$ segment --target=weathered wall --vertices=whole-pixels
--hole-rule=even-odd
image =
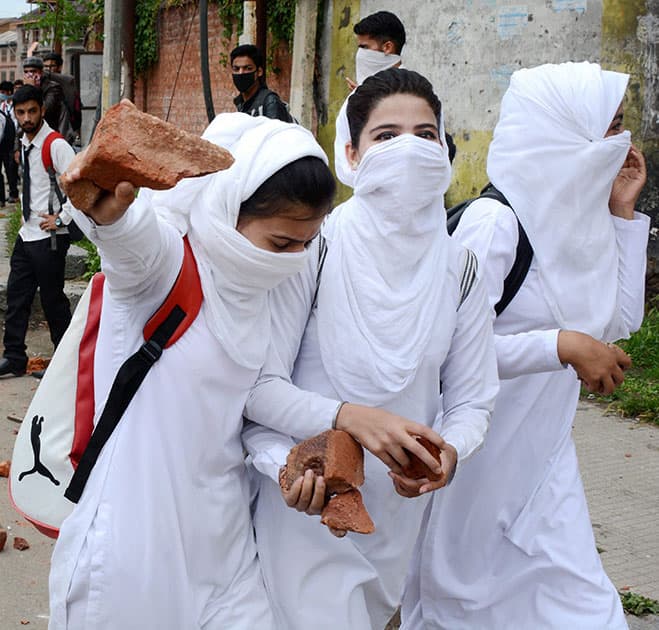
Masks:
[[[354,77],[355,42],[350,37],[354,23],[363,17],[378,10],[388,10],[397,14],[405,25],[408,39],[402,55],[405,66],[425,74],[432,82],[444,105],[447,130],[453,133],[459,152],[454,164],[454,179],[447,198],[453,202],[475,195],[486,181],[485,160],[493,128],[498,118],[499,104],[514,70],[543,63],[588,60],[602,63],[606,68],[628,72],[631,77],[625,104],[625,122],[647,157],[650,179],[642,200],[643,208],[651,214],[656,226],[659,207],[659,68],[656,43],[659,38],[659,0],[472,0],[417,0],[410,2],[395,0],[327,0],[332,27],[330,57],[324,60],[330,119],[348,91],[338,80],[345,73]],[[656,272],[659,249],[655,228],[650,250],[656,259],[650,262]],[[319,134],[324,147],[330,149],[331,123]]]
[[[167,9],[161,12],[159,22],[159,61],[143,78],[137,80],[135,88],[135,103],[141,109],[175,124],[191,132],[201,133],[208,123],[200,75],[199,16],[194,2],[184,6]],[[237,45],[235,35],[229,43],[223,37],[224,28],[212,3],[208,3],[209,63],[211,71],[211,86],[215,113],[236,111],[232,101],[237,93],[233,85],[229,66],[223,64],[220,60],[228,60],[229,51]],[[281,45],[272,56],[272,67],[278,68],[278,73],[269,73],[266,80],[269,86],[280,94],[284,100],[288,100],[290,89],[290,54],[286,45]],[[192,20],[190,37],[186,40]]]

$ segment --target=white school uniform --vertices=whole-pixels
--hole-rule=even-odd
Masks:
[[[483,287],[476,281],[464,303],[460,306],[460,286],[467,251],[446,236],[442,214],[442,191],[433,197],[433,206],[406,215],[397,199],[371,204],[368,195],[362,199],[363,178],[357,174],[356,196],[333,212],[324,230],[329,247],[321,278],[317,308],[311,312],[294,367],[292,383],[316,395],[297,390],[273,366],[289,370],[297,352],[294,333],[304,328],[316,288],[317,267],[311,263],[305,274],[284,283],[273,292],[271,306],[275,322],[276,356],[266,368],[248,400],[246,415],[255,422],[274,414],[304,415],[314,400],[335,401],[327,407],[329,422],[339,400],[381,407],[436,429],[457,450],[460,463],[479,447],[487,428],[489,413],[498,386],[493,361],[493,348]],[[254,519],[259,557],[278,628],[291,630],[308,628],[358,630],[383,628],[400,602],[406,569],[428,496],[407,500],[396,493],[382,461],[365,452],[365,482],[360,490],[377,529],[371,536],[349,533],[342,539],[335,538],[319,520],[286,507],[275,480],[293,440],[251,425],[243,438],[257,469],[261,471]],[[409,147],[415,169],[407,170],[407,156],[398,138],[378,146],[399,157],[399,171],[422,178],[425,183],[410,181],[408,191],[439,182],[421,168],[419,154],[433,145],[419,138]],[[375,181],[387,181],[389,175],[378,166]],[[438,237],[442,245],[437,249],[433,244]]]
[[[574,191],[598,186],[583,183],[600,177],[611,182],[622,161],[602,167],[597,161],[581,167],[594,170],[592,175],[579,170],[583,155],[572,161],[568,153],[543,153],[543,147],[531,143],[528,151],[538,150],[539,156],[519,154],[531,173],[550,155],[564,162],[565,178],[547,177],[547,191],[539,191],[534,200],[522,182],[516,196],[511,183],[527,181],[519,163],[503,165],[501,143],[526,143],[525,131],[497,128],[488,163],[490,178],[511,202],[534,247],[534,260],[519,292],[493,325],[501,386],[485,447],[465,464],[447,492],[435,494],[418,540],[403,602],[402,614],[404,630],[542,629],[621,630],[627,627],[618,594],[604,572],[595,544],[571,433],[580,387],[574,369],[561,365],[557,355],[557,337],[561,327],[587,331],[604,340],[616,340],[641,326],[649,218],[638,214],[631,221],[610,216],[606,185],[601,187],[603,203],[579,198]],[[482,199],[473,203],[464,214],[454,236],[478,255],[492,310],[502,293],[503,280],[513,264],[518,238],[517,220],[511,209],[494,200]],[[590,236],[567,216],[583,208],[596,215],[602,230],[595,225],[591,241],[592,251],[581,251],[568,242],[562,263],[545,264],[572,235],[585,241]],[[548,133],[554,146],[567,137],[574,151],[593,150],[595,140],[575,142],[554,118]],[[599,68],[570,63],[564,71],[583,84],[601,81]],[[596,136],[600,142],[622,96],[613,88],[608,109],[604,107]],[[566,194],[576,202],[572,210],[555,190],[547,206],[542,203],[551,196],[552,182],[564,184],[572,175],[579,185],[566,184]],[[611,251],[615,258],[612,277],[602,274],[596,259],[601,252],[601,266],[607,274]],[[533,126],[542,127],[530,109],[522,114]],[[516,108],[504,99],[502,121]],[[530,98],[542,101],[544,92],[536,86]],[[562,273],[565,296],[554,291]],[[529,215],[546,221],[544,233]],[[600,280],[584,286],[582,275]],[[568,226],[566,238],[562,240],[563,216]],[[561,102],[554,90],[550,102]],[[521,89],[514,78],[512,90]],[[581,313],[574,305],[582,299]]]
[[[308,132],[296,126],[235,113],[217,117],[204,136],[232,150],[237,162],[229,169],[200,180],[184,180],[174,190],[161,193],[144,192],[117,223],[91,228],[91,237],[98,245],[107,279],[95,358],[95,396],[98,418],[119,365],[142,344],[142,326],[168,295],[180,268],[183,250],[181,234],[187,231],[199,270],[204,297],[200,313],[185,334],[164,353],[146,377],[100,455],[79,503],[63,524],[53,555],[50,583],[51,610],[50,629],[91,630],[235,630],[274,627],[257,560],[249,507],[249,487],[240,438],[243,405],[263,363],[270,336],[267,290],[305,265],[306,254],[276,254],[256,248],[234,229],[241,199],[248,198],[259,184],[285,164],[304,155],[325,156]],[[255,161],[275,144],[280,158],[255,165]]]

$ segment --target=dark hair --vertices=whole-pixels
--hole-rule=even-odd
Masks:
[[[58,66],[62,66],[63,64],[63,60],[62,56],[57,53],[53,52],[47,54],[43,57],[44,61],[55,61],[56,65]]]
[[[232,64],[235,58],[244,56],[249,58],[253,61],[257,68],[261,68],[265,69],[264,60],[262,53],[255,45],[249,44],[243,44],[245,45],[240,45],[233,49],[230,54],[230,60]]]
[[[395,46],[395,53],[400,54],[406,41],[406,36],[404,26],[398,17],[393,13],[386,11],[379,11],[364,18],[353,27],[354,33],[358,35],[364,35],[373,38],[381,45],[388,41],[392,41]]]
[[[241,204],[239,214],[239,220],[258,217],[268,217],[286,213],[286,207],[292,204],[300,204],[308,206],[312,212],[311,218],[317,218],[329,213],[336,189],[336,183],[329,168],[320,158],[308,156],[296,160],[283,167],[264,181],[250,197]]]
[[[43,106],[43,97],[41,89],[32,85],[25,85],[19,88],[13,95],[13,101],[14,107],[32,100],[36,101],[40,107]]]
[[[23,79],[17,78],[16,78],[13,83],[14,87],[19,86],[23,86],[24,84],[24,83]]]
[[[346,112],[349,126],[352,146],[357,149],[359,142],[359,138],[364,127],[373,110],[381,100],[391,95],[398,94],[410,94],[425,99],[436,116],[439,125],[441,114],[441,103],[436,95],[430,82],[420,74],[410,70],[398,68],[389,68],[367,78],[355,91],[349,98]]]
[[[13,92],[14,86],[12,82],[10,81],[5,81],[7,80],[0,82],[0,91],[7,91],[11,94]]]

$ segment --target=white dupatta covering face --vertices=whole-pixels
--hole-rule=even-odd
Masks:
[[[372,146],[365,152],[356,172],[353,197],[333,211],[323,228],[329,246],[319,290],[317,317],[319,342],[322,361],[331,383],[343,399],[373,405],[383,405],[411,383],[437,329],[443,308],[455,308],[454,300],[442,300],[448,257],[448,238],[443,197],[450,181],[451,170],[446,147],[408,133]]]
[[[500,117],[488,155],[487,170],[490,180],[510,201],[532,244],[546,298],[561,328],[579,330],[600,339],[614,317],[618,283],[618,254],[613,223],[608,204],[613,182],[624,162],[631,144],[629,132],[603,138],[624,96],[629,75],[601,70],[600,65],[584,62],[545,65],[515,72],[502,102]]]
[[[270,319],[268,315],[267,292],[287,277],[303,270],[307,253],[273,253],[256,247],[235,229],[241,203],[250,197],[263,182],[284,166],[304,156],[318,157],[327,163],[326,156],[309,131],[302,127],[263,117],[253,117],[240,113],[219,114],[201,136],[229,150],[236,160],[229,169],[202,177],[182,180],[172,190],[151,193],[150,202],[160,216],[176,226],[182,234],[187,234],[196,256],[206,305],[210,310],[209,325],[213,333],[235,362],[250,369],[258,369],[262,365],[270,337]]]
[[[350,166],[346,154],[346,144],[351,141],[349,126],[347,118],[347,104],[352,92],[345,100],[340,109],[335,124],[334,161],[336,177],[346,186],[353,187],[355,172]],[[396,66],[402,62],[399,54],[387,54],[381,51],[358,48],[356,55],[356,80],[358,85],[362,84],[365,79],[379,72]],[[403,68],[402,64],[398,67]]]

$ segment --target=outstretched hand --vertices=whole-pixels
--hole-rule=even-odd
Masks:
[[[409,458],[405,450],[415,454],[432,470],[438,474],[442,473],[442,467],[418,441],[415,436],[425,437],[444,451],[448,446],[439,435],[427,426],[378,408],[373,408],[349,403],[345,403],[340,409],[336,422],[336,428],[347,432],[365,448],[369,450],[394,472],[401,473],[403,467],[409,464]]]
[[[570,364],[576,370],[578,377],[590,392],[609,395],[624,381],[624,371],[630,367],[632,362],[628,354],[615,344],[603,343],[584,333],[560,330],[558,337],[558,355],[561,362]]]
[[[613,184],[609,202],[610,211],[612,215],[627,219],[633,219],[634,211],[638,198],[647,180],[647,171],[644,156],[636,147],[632,145],[625,161]]]
[[[108,225],[116,222],[122,217],[135,198],[136,190],[134,186],[129,182],[124,181],[117,184],[113,193],[106,193],[102,195],[92,209],[84,211],[97,225]],[[82,179],[78,168],[73,165],[60,177],[61,181],[64,186]]]

